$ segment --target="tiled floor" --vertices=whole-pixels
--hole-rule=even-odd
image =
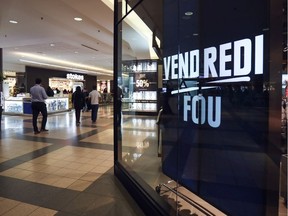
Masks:
[[[73,111],[48,116],[47,127],[50,131],[34,135],[32,128],[31,116],[18,116],[4,115],[1,122],[0,147],[0,216],[48,216],[52,215],[63,216],[122,216],[140,216],[144,214],[116,178],[113,173],[113,113],[112,106],[102,106],[99,110],[97,124],[92,124],[89,111],[82,113],[81,124],[78,128],[75,123],[75,117]],[[147,184],[153,188],[161,183],[171,180],[161,172],[161,157],[158,158],[156,117],[138,116],[125,116],[122,126],[121,134],[123,139],[122,158]],[[180,204],[179,215],[191,215],[193,211],[199,215],[203,215],[186,202],[163,188],[159,194],[172,206],[176,206],[176,202]],[[180,186],[179,191],[183,194],[193,198],[198,203],[219,216],[224,214],[205,202],[195,195]],[[279,215],[287,216],[287,209],[280,201]]]
[[[73,111],[59,114],[49,115],[47,125],[49,132],[34,135],[32,128],[31,116],[18,116],[4,115],[1,124],[0,155],[0,215],[7,216],[48,216],[52,215],[63,216],[115,215],[120,216],[144,215],[137,205],[113,174],[113,112],[111,106],[104,106],[99,109],[97,124],[92,124],[90,118],[90,112],[82,113],[81,125],[77,128]]]

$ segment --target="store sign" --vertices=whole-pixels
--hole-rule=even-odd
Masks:
[[[209,89],[217,88],[217,85],[223,83],[249,82],[251,79],[251,72],[254,71],[254,75],[259,75],[263,74],[263,58],[264,54],[263,50],[264,42],[264,35],[257,35],[252,42],[249,38],[223,44],[218,47],[211,47],[204,49],[204,73],[203,77],[200,77],[199,68],[200,63],[199,50],[193,50],[189,52],[182,53],[164,58],[164,64],[165,76],[164,80],[189,79],[196,78],[205,80],[201,82],[201,89]],[[192,97],[186,95],[184,96],[183,113],[183,121],[190,121],[196,124],[204,124],[207,122],[211,127],[216,128],[220,126],[221,122],[221,96],[207,96],[197,95]],[[199,90],[199,87],[188,87],[186,88],[178,89],[171,92],[171,94],[176,94],[198,90]],[[233,71],[225,65],[232,63],[233,67]],[[215,79],[212,81],[205,82],[206,78]],[[198,115],[199,111],[197,107],[201,107],[200,114],[200,119]],[[252,60],[254,60],[254,69],[252,71]],[[216,68],[220,68],[217,72]],[[252,57],[254,52],[254,59]]]
[[[136,73],[135,76],[135,90],[138,91],[146,91],[155,90],[156,87],[157,89],[157,83],[156,81],[157,77],[157,73],[153,73],[150,72],[146,73]]]
[[[16,72],[12,71],[4,71],[3,74],[5,76],[9,76],[16,77]]]
[[[148,79],[140,79],[136,80],[136,87],[139,88],[148,88],[150,86],[149,81]]]
[[[70,73],[66,75],[67,80],[68,79],[75,80],[84,80],[84,75],[72,74]]]

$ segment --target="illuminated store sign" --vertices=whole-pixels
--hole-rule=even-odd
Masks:
[[[249,82],[251,79],[250,74],[253,70],[255,75],[259,75],[263,74],[264,39],[264,35],[259,35],[254,38],[254,42],[248,38],[232,42],[221,44],[218,49],[215,47],[211,47],[204,49],[204,71],[203,76],[200,77],[200,50],[193,50],[189,52],[182,53],[164,58],[164,66],[165,76],[163,80],[190,79],[199,79],[204,80],[208,78],[214,81],[201,82],[201,90],[206,89],[217,88],[216,84],[226,83]],[[212,127],[216,128],[220,126],[221,122],[221,96],[207,96],[207,98],[201,95],[191,96],[184,95],[183,114],[183,122],[191,121],[196,124],[203,124],[206,122]],[[176,94],[198,90],[199,90],[199,87],[187,87],[171,91],[171,94]],[[198,115],[198,111],[199,103],[201,106],[200,119]],[[231,68],[228,68],[228,66],[230,62]],[[254,67],[252,68],[253,63],[254,63]]]
[[[68,79],[75,80],[84,80],[84,75],[72,74],[70,73],[66,75],[67,80]]]
[[[231,54],[227,54],[227,51],[232,49],[232,42],[220,45],[218,50],[219,54],[219,62],[218,60],[219,71],[217,72],[215,65],[217,62],[217,47],[211,47],[204,49],[204,78],[216,78],[245,76],[250,74],[252,67],[252,41],[249,39],[243,39],[234,42],[233,45],[234,49],[233,52],[233,56]],[[164,58],[164,66],[165,76],[164,80],[172,79],[191,78],[199,78],[199,65],[200,59],[199,54],[199,50],[191,50],[193,51],[178,54],[170,56]],[[255,52],[254,56],[255,64],[254,70],[256,74],[263,74],[263,35],[255,36],[254,44]],[[233,70],[226,67],[226,63],[232,62],[232,56],[233,58]],[[244,81],[250,81],[245,79],[236,79],[237,82]],[[241,60],[241,56],[245,56],[243,60]],[[220,82],[225,82],[224,80]],[[230,82],[234,80],[229,80]]]
[[[136,80],[136,87],[141,88],[147,88],[151,85],[150,84],[148,79],[140,79]]]

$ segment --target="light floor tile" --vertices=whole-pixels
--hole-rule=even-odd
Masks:
[[[96,134],[81,140],[83,142],[88,142],[93,143],[113,145],[113,129],[108,129],[104,131]]]
[[[46,143],[36,142],[24,140],[20,140],[9,138],[5,138],[7,139],[0,139],[0,145],[1,149],[0,154],[0,158],[11,159],[31,152],[45,147],[51,145],[50,143]]]
[[[25,170],[27,170],[35,172],[42,172],[40,171],[44,170],[49,166],[45,164],[34,164],[31,166],[26,168]],[[16,167],[19,168],[19,166]]]
[[[21,203],[9,211],[3,214],[3,216],[27,216],[29,215],[39,207],[32,205],[24,203]]]
[[[52,184],[52,186],[63,188],[67,188],[68,187],[76,181],[77,180],[69,178],[63,177],[61,178]]]
[[[15,168],[12,168],[19,171],[15,172],[16,173],[12,176],[10,176],[16,178],[20,179],[23,179],[32,174],[33,174],[33,172],[28,170],[24,170]]]
[[[71,161],[70,163],[65,166],[65,168],[73,169],[73,170],[77,169],[83,165],[81,163],[73,162]]]
[[[69,186],[68,189],[80,191],[83,191],[91,185],[93,183],[90,181],[78,180],[76,181]]]
[[[77,136],[80,134],[86,133],[94,129],[92,128],[84,127],[78,128],[74,127],[70,127],[68,131],[68,129],[64,130],[54,129],[50,129],[48,132],[37,134],[38,137],[43,137],[47,138],[60,139],[65,140],[70,139],[73,137],[73,133],[76,137]],[[34,133],[27,133],[27,135],[35,136]]]
[[[50,174],[48,175],[44,178],[39,183],[47,185],[52,185],[56,182],[60,180],[61,180],[62,177],[55,175]]]
[[[15,167],[16,168],[23,169],[27,169],[30,170],[28,169],[34,165],[35,164],[28,162],[24,162],[26,163],[23,163]]]
[[[0,201],[0,215],[2,215],[18,205],[19,205],[20,202],[14,200],[3,198],[1,196]]]
[[[102,176],[102,174],[100,173],[93,172],[89,172],[87,173],[80,178],[80,180],[90,181],[92,182],[96,180]]]
[[[57,211],[51,209],[43,208],[39,207],[41,208],[39,208],[32,212],[29,216],[53,216],[57,214]]]
[[[13,177],[15,174],[16,176],[16,174],[19,170],[20,169],[12,168],[7,170],[6,170],[0,173],[0,175],[9,177]]]
[[[78,179],[80,178],[87,173],[87,171],[79,170],[73,170],[71,171],[66,173],[65,176],[65,177],[69,178]]]
[[[41,170],[41,172],[49,174],[53,174],[62,168],[54,166],[53,166],[49,166]]]
[[[109,169],[113,167],[109,167],[99,166],[95,168],[90,172],[94,172],[103,174],[109,170]]]
[[[35,172],[30,175],[22,179],[34,182],[41,182],[42,180],[43,179],[47,177],[49,175],[45,173],[39,173]]]
[[[83,164],[85,165],[82,165],[78,168],[76,169],[79,170],[89,172],[90,171],[94,168],[96,167],[93,165],[87,164]]]

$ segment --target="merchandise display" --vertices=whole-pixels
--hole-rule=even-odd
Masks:
[[[4,111],[7,113],[15,113],[20,114],[18,113],[23,113],[23,102],[21,101],[16,100],[12,100],[10,101],[5,101]]]
[[[68,110],[69,107],[68,98],[49,98],[46,100],[47,108],[48,113],[51,112],[63,111]]]
[[[5,100],[4,113],[14,114],[30,114],[32,113],[31,108],[31,99],[26,97],[11,97]],[[47,108],[48,113],[54,112],[65,111],[69,110],[69,98],[67,97],[52,97],[54,98],[49,98],[46,100]]]
[[[152,61],[143,60],[138,62],[130,61],[124,62],[122,67],[123,73],[127,75],[122,77],[122,85],[124,96],[123,101],[123,111],[141,112],[150,113],[157,113],[157,61]]]

